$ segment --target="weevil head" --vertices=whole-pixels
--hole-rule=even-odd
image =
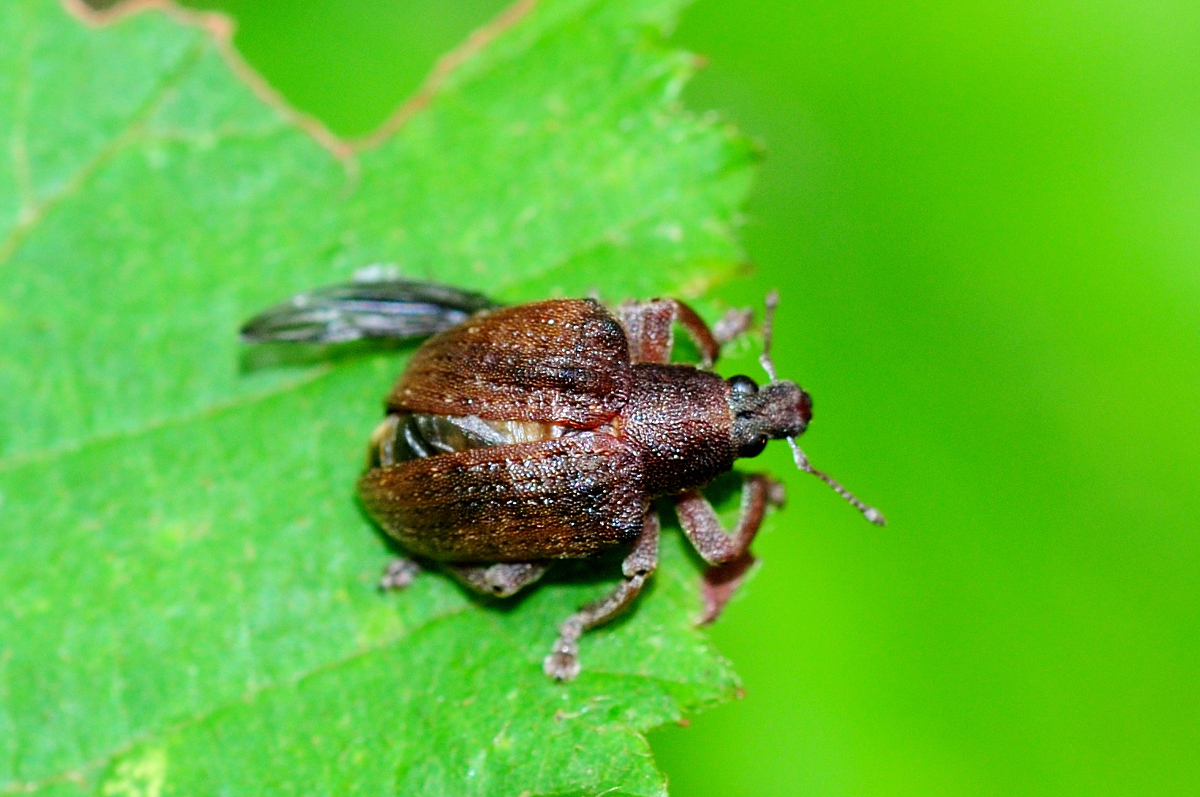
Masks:
[[[778,294],[771,290],[766,299],[766,312],[763,324],[764,349],[758,359],[771,380],[761,391],[750,377],[736,376],[727,381],[727,402],[733,417],[733,440],[738,457],[753,457],[762,451],[769,439],[787,439],[797,468],[819,478],[876,525],[887,525],[884,516],[876,509],[864,503],[827,474],[814,468],[794,439],[806,429],[812,417],[812,398],[795,383],[777,378],[770,351],[773,314],[778,302]]]
[[[733,421],[733,441],[738,457],[753,457],[762,452],[769,440],[791,438],[803,433],[812,417],[812,400],[808,393],[790,380],[773,380],[761,388],[750,377],[739,375],[727,380],[727,401]]]

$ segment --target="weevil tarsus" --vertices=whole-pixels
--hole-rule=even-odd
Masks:
[[[379,584],[379,588],[384,591],[402,590],[410,586],[423,569],[416,560],[405,557],[397,557],[388,563]]]
[[[509,597],[538,580],[548,571],[549,564],[545,562],[507,562],[487,565],[463,565],[446,563],[441,567],[464,586],[478,593],[500,598]]]

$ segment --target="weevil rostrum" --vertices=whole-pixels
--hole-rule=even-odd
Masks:
[[[386,417],[370,437],[368,465],[356,488],[369,516],[414,557],[394,561],[383,577],[384,588],[405,587],[419,571],[417,560],[434,563],[471,590],[506,598],[541,578],[554,560],[587,559],[624,545],[623,580],[610,594],[565,618],[543,667],[547,675],[565,682],[579,674],[578,641],[583,631],[601,625],[628,608],[656,567],[661,524],[653,500],[669,496],[686,537],[710,566],[703,581],[704,621],[715,619],[753,560],[748,550],[768,508],[783,503],[783,486],[765,474],[745,475],[740,517],[728,533],[700,490],[743,458],[756,457],[771,439],[787,439],[798,467],[821,478],[874,523],[884,525],[883,516],[812,465],[795,442],[812,418],[812,398],[794,382],[777,378],[768,350],[775,295],[768,296],[761,361],[770,381],[761,386],[748,376],[721,377],[709,370],[724,344],[749,327],[750,312],[735,310],[711,329],[687,304],[671,298],[624,302],[610,310],[593,299],[555,299],[502,307],[479,295],[432,283],[383,279],[330,287],[302,294],[255,317],[242,328],[243,340],[330,343],[366,338],[405,339],[433,335],[418,348],[386,400]],[[694,365],[670,362],[676,324],[690,337],[701,357]]]

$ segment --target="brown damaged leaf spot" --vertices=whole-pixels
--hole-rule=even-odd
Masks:
[[[380,146],[399,131],[411,118],[429,105],[454,71],[480,53],[495,40],[530,14],[540,0],[519,0],[506,8],[491,21],[471,32],[462,43],[439,58],[417,91],[400,105],[374,132],[351,139],[340,138],[316,117],[298,110],[246,61],[232,44],[236,23],[224,13],[187,10],[171,0],[60,0],[68,13],[90,26],[107,25],[134,14],[150,11],[163,12],[178,22],[206,31],[235,76],[244,83],[264,102],[276,110],[290,123],[306,132],[345,166],[352,176],[357,174],[356,153]]]

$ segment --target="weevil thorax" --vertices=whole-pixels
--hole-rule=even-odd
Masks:
[[[808,393],[790,380],[773,380],[761,388],[749,377],[739,375],[727,380],[728,389],[727,402],[732,420],[732,441],[738,457],[753,457],[761,453],[768,441],[797,437],[804,432],[812,417],[812,400]]]

